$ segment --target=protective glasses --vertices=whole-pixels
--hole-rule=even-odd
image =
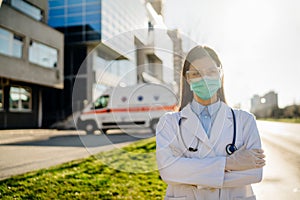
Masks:
[[[201,69],[193,69],[186,71],[186,78],[189,80],[203,78],[205,76],[211,77],[220,78],[223,76],[223,73],[221,68],[213,67],[208,68],[203,70]]]

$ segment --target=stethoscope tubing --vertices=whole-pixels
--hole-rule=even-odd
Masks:
[[[231,144],[226,145],[225,149],[227,154],[230,155],[236,151],[237,149],[235,145],[236,139],[236,119],[235,114],[232,108],[231,109],[231,110],[233,118],[233,139]],[[199,151],[198,150],[199,140],[197,140],[197,144],[196,148],[190,147],[188,148],[184,140],[182,135],[181,126],[182,119],[181,116],[178,122],[179,127],[179,131],[182,142],[187,150],[193,152]]]

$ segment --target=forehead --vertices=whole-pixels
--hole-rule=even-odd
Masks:
[[[217,67],[217,66],[213,60],[209,57],[205,57],[203,58],[194,60],[191,64],[189,69],[197,69],[201,70]]]

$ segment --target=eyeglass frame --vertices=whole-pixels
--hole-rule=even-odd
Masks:
[[[189,80],[193,79],[197,79],[205,77],[205,76],[210,77],[217,77],[222,78],[223,76],[223,72],[222,68],[216,67],[212,67],[210,68],[208,69],[210,70],[204,70],[206,71],[200,70],[187,70],[185,74],[187,79]],[[189,74],[191,73],[197,73],[197,75],[194,75],[192,78]]]

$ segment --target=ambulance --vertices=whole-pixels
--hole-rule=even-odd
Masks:
[[[120,87],[111,88],[107,90],[98,98],[84,109],[83,110],[78,119],[76,124],[78,129],[85,130],[89,134],[94,133],[95,130],[99,130],[106,135],[108,129],[121,129],[144,128],[151,128],[154,132],[159,119],[164,113],[176,110],[176,107],[178,100],[174,92],[170,86],[163,84],[145,83],[132,86]]]

